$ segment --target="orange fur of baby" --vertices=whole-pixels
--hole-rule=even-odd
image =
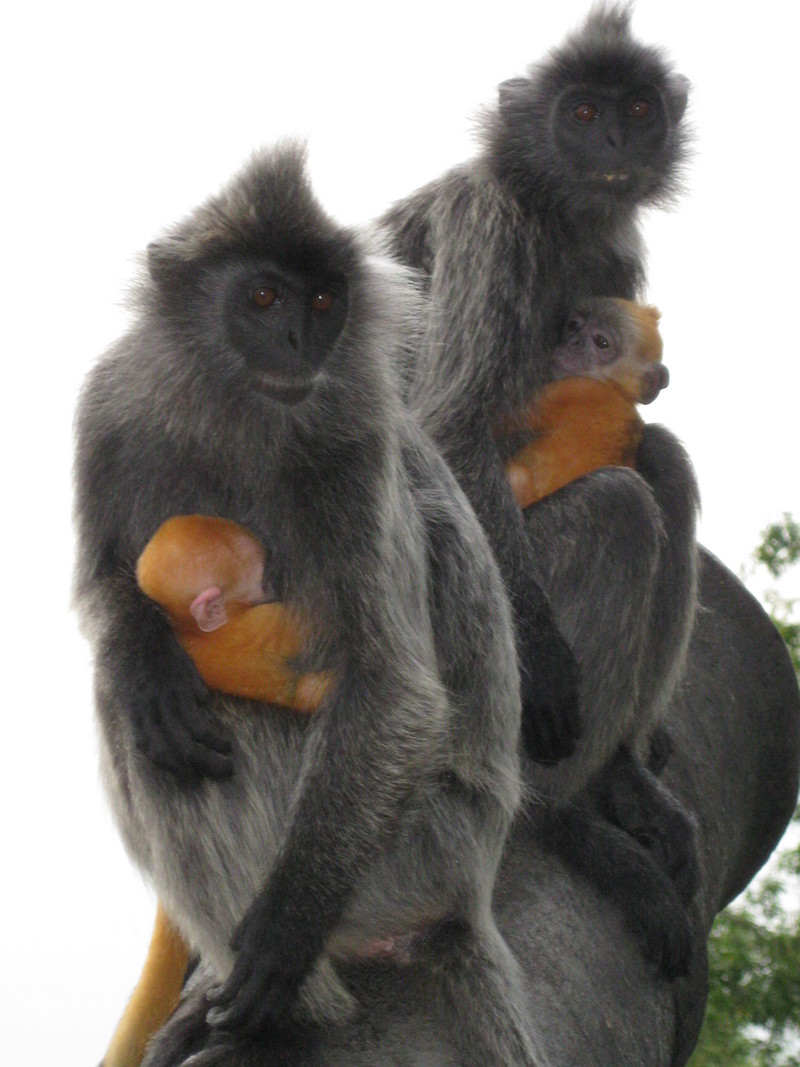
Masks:
[[[263,546],[244,528],[230,521],[204,515],[176,516],[163,524],[148,544],[137,563],[137,579],[142,590],[165,609],[180,642],[195,663],[204,681],[211,689],[285,706],[308,714],[317,710],[332,681],[327,671],[300,675],[290,665],[290,661],[301,653],[307,635],[299,617],[280,603],[253,603],[252,588],[259,588],[264,566]],[[224,593],[227,622],[211,632],[200,631],[189,607],[199,592],[216,585]]]
[[[142,1061],[148,1040],[167,1020],[178,1004],[188,962],[188,952],[185,944],[159,904],[149,949],[141,976],[115,1032],[102,1062],[102,1067],[137,1067]]]
[[[639,342],[635,352],[626,355],[605,370],[609,378],[577,377],[555,381],[544,387],[531,404],[503,422],[502,432],[531,431],[537,436],[506,463],[506,471],[519,506],[524,509],[584,474],[605,466],[634,466],[644,424],[636,408],[641,396],[641,375],[647,365],[661,360],[663,345],[658,329],[659,313],[655,308],[617,299],[618,304],[629,314],[638,328]]]

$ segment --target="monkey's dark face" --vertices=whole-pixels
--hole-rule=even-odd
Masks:
[[[596,374],[619,360],[624,350],[625,339],[620,329],[608,319],[578,313],[571,316],[564,331],[561,342],[554,354],[554,377],[559,378]]]
[[[248,388],[270,399],[289,404],[298,403],[311,393],[320,370],[339,339],[347,317],[347,286],[343,278],[316,278],[266,260],[235,263],[224,270],[224,318],[228,341],[242,361]]]
[[[634,88],[585,84],[570,86],[559,95],[552,112],[551,127],[554,145],[565,174],[570,182],[580,184],[583,194],[593,198],[637,201],[647,196],[657,185],[664,170],[670,131],[669,119],[659,90],[654,85],[643,85]]]
[[[499,86],[498,121],[489,120],[488,129],[491,147],[500,172],[510,176],[522,197],[529,196],[538,210],[546,212],[555,202],[585,225],[587,215],[610,217],[645,203],[658,203],[677,192],[681,165],[687,154],[687,135],[682,123],[688,99],[688,81],[673,71],[659,50],[641,46],[630,36],[626,9],[601,8],[589,15],[585,26],[544,62],[531,68],[528,78],[514,78]]]

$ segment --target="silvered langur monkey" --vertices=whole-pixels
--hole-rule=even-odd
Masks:
[[[115,814],[130,854],[152,880],[164,909],[212,977],[209,1043],[224,1057],[225,1042],[303,1018],[332,1021],[354,1010],[334,962],[364,955],[395,938],[436,960],[442,992],[462,1019],[458,1037],[463,1064],[538,1064],[519,997],[515,964],[496,929],[489,906],[497,864],[519,793],[519,687],[511,618],[501,579],[478,522],[443,461],[400,402],[394,367],[418,310],[416,295],[404,271],[327,218],[309,190],[300,149],[287,146],[260,155],[226,188],[149,248],[137,322],[90,374],[77,415],[76,513],[79,547],[77,590],[84,626],[93,643],[104,773]],[[219,515],[247,527],[267,551],[267,580],[276,597],[308,623],[307,646],[298,670],[330,670],[334,683],[314,716],[276,707],[260,715],[245,701],[210,694],[163,612],[136,586],[134,563],[163,521],[179,514]]]
[[[617,899],[642,937],[646,952],[671,975],[684,970],[690,941],[685,906],[695,887],[696,861],[691,826],[645,765],[650,738],[683,668],[695,604],[697,488],[681,445],[661,427],[645,428],[633,471],[598,472],[522,513],[503,469],[516,445],[496,438],[496,427],[533,400],[554,374],[553,358],[574,305],[598,296],[636,300],[645,282],[638,210],[673,199],[688,145],[683,121],[689,89],[658,49],[639,44],[631,35],[628,9],[601,6],[543,62],[500,86],[498,104],[484,117],[479,155],[394,205],[378,222],[401,260],[425,272],[430,309],[427,330],[408,374],[409,403],[446,458],[480,518],[498,560],[514,609],[525,696],[529,669],[526,647],[539,601],[528,594],[528,581],[542,585],[580,670],[580,728],[553,716],[528,714],[532,702],[523,699],[523,737],[530,757],[529,779],[553,804],[543,824],[553,847]],[[579,811],[573,804],[589,788],[593,799]]]

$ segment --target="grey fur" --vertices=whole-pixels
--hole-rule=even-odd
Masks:
[[[400,403],[394,369],[418,301],[407,273],[328,219],[313,199],[304,175],[302,151],[290,145],[257,156],[233,182],[150,250],[149,273],[138,295],[139,319],[89,376],[77,415],[76,508],[79,548],[77,591],[83,623],[94,644],[104,780],[126,845],[217,985],[227,980],[214,1019],[224,1030],[244,1025],[236,1013],[249,1002],[274,1005],[259,1026],[299,1018],[342,1022],[355,1008],[331,961],[348,957],[371,938],[441,925],[441,995],[452,1000],[475,997],[493,1013],[493,1029],[484,1028],[477,1007],[466,1011],[460,1032],[464,1064],[539,1064],[519,1001],[515,964],[495,927],[489,903],[503,841],[519,798],[519,693],[510,614],[500,578],[480,527],[446,466]],[[279,595],[316,622],[306,664],[333,667],[339,679],[335,694],[313,718],[204,693],[164,619],[134,585],[134,562],[161,522],[175,513],[219,514],[249,527],[269,548]],[[348,318],[308,400],[289,406],[253,393],[237,349],[226,340],[222,311],[225,271],[248,255],[313,274],[332,270],[348,282]],[[189,722],[184,745],[170,764],[168,729],[173,715]],[[181,779],[182,759],[199,761],[189,782]],[[147,749],[147,730],[158,726],[160,747]]]
[[[497,923],[522,966],[530,1016],[551,1067],[682,1067],[690,1058],[702,1021],[707,990],[705,940],[716,913],[745,887],[780,839],[796,805],[800,764],[800,691],[787,651],[762,608],[731,573],[708,553],[701,550],[698,607],[686,671],[664,717],[675,745],[663,779],[695,819],[702,861],[700,889],[693,906],[693,968],[687,977],[668,984],[646,964],[613,906],[538,844],[537,824],[542,810],[532,803],[517,818],[506,843],[495,894]],[[472,1006],[446,1010],[437,996],[439,984],[437,964],[424,961],[408,968],[354,967],[348,972],[363,1012],[343,1026],[318,1029],[297,1025],[279,1041],[226,1047],[224,1067],[458,1067],[462,1061],[453,1035]],[[201,976],[175,1016],[153,1043],[145,1067],[178,1067],[193,1051],[206,1056],[206,1064],[219,1062],[204,1021],[203,980]],[[598,617],[596,645],[608,639],[613,620]],[[590,553],[591,526],[574,530],[573,539]],[[490,1006],[484,1005],[480,1015],[487,1028],[492,1025]]]
[[[590,868],[603,861],[602,847],[588,848],[594,835],[583,811],[574,826],[568,804],[579,795],[599,812],[590,825],[600,834],[606,817],[632,834],[655,840],[655,847],[629,860],[651,866],[652,893],[671,890],[652,860],[660,858],[684,900],[691,896],[697,872],[690,824],[641,760],[683,668],[692,623],[696,585],[695,524],[699,493],[685,452],[666,431],[648,428],[638,458],[638,472],[616,477],[601,474],[520,514],[501,465],[513,445],[495,438],[494,428],[553,376],[552,356],[572,309],[590,298],[613,296],[635,299],[641,292],[645,270],[637,217],[640,206],[669,203],[679,186],[687,139],[683,124],[688,88],[657,49],[640,45],[631,35],[627,8],[601,7],[527,76],[502,84],[497,106],[484,117],[482,152],[392,207],[378,222],[401,260],[425,272],[430,308],[427,330],[407,378],[410,405],[441,450],[486,529],[524,636],[531,604],[526,580],[545,590],[558,627],[578,661],[581,738],[560,760],[530,765],[529,780],[560,812],[547,831],[553,848],[565,846],[575,863]],[[650,100],[658,137],[609,128],[614,153],[598,146],[606,176],[579,154],[577,135],[561,113],[574,85],[587,85],[611,106],[623,105],[632,86]],[[678,929],[648,948],[672,972],[685,968],[690,934],[680,900],[672,901]],[[531,714],[523,699],[523,737],[530,755],[537,759],[559,725]],[[600,645],[590,637],[600,618],[614,620],[614,629]],[[591,530],[589,558],[574,551],[578,528]],[[627,895],[636,925],[643,925],[637,895]],[[518,629],[518,645],[525,682],[526,644]],[[609,523],[610,513],[618,511],[628,523]]]
[[[583,28],[523,78],[500,87],[500,104],[485,117],[483,150],[476,159],[461,165],[394,206],[379,220],[399,258],[426,273],[431,309],[426,334],[409,375],[410,404],[441,449],[487,531],[519,618],[530,609],[526,581],[539,567],[499,461],[504,445],[495,441],[493,427],[544,384],[551,373],[550,357],[572,307],[591,296],[619,296],[635,299],[643,282],[643,259],[636,217],[640,205],[665,202],[674,194],[686,149],[681,125],[687,90],[656,50],[639,45],[630,34],[628,13],[621,8],[594,10]],[[574,162],[553,147],[553,107],[564,86],[599,72],[612,86],[622,79],[651,83],[662,104],[666,134],[648,171],[643,165],[624,187],[604,188],[575,174]],[[545,780],[558,780],[561,792],[573,792],[606,758],[609,748],[587,735],[570,765],[581,767],[577,775],[564,768]],[[693,512],[687,508],[688,525],[668,534],[688,542],[693,536]],[[539,725],[528,716],[522,725],[535,739],[529,746],[534,756]],[[697,492],[687,467],[686,492],[693,500]],[[641,589],[646,604],[652,579]]]

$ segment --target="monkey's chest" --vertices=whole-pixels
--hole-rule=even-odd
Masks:
[[[235,774],[228,783],[205,782],[197,788],[182,789],[163,782],[140,778],[135,805],[146,828],[150,849],[149,870],[155,889],[190,944],[202,953],[220,975],[225,974],[233,961],[228,944],[239,921],[267,878],[288,825],[291,795],[299,776],[307,719],[294,713],[221,698],[217,707],[228,728],[234,744]]]

